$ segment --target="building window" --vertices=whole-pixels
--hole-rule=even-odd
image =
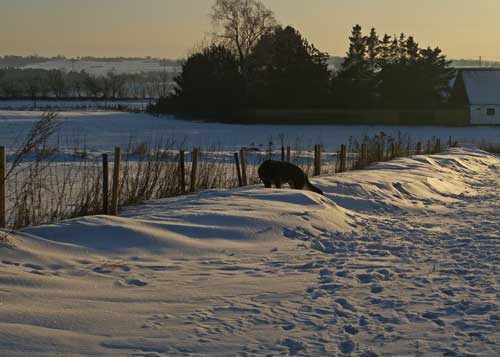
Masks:
[[[496,114],[496,109],[494,108],[487,108],[486,112],[487,116],[495,116]]]

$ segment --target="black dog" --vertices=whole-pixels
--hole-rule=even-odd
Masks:
[[[309,190],[319,194],[324,195],[322,191],[311,184],[307,176],[302,169],[297,166],[287,162],[267,160],[259,167],[258,172],[259,176],[266,188],[271,188],[274,184],[277,188],[281,188],[282,184],[287,183],[289,184],[291,188],[299,190]]]

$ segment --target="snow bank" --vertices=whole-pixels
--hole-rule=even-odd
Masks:
[[[498,223],[490,218],[500,214],[500,159],[478,150],[461,148],[438,155],[407,158],[376,165],[367,170],[317,178],[312,181],[325,191],[326,197],[309,192],[289,190],[265,190],[259,186],[233,190],[210,191],[169,200],[154,201],[128,209],[119,217],[88,217],[12,233],[0,239],[0,355],[53,355],[57,353],[83,355],[140,355],[157,356],[200,355],[226,356],[239,355],[379,355],[495,355],[500,345],[498,325],[500,321],[498,267],[499,262]]]
[[[475,195],[467,180],[483,173],[497,159],[485,153],[468,149],[451,149],[443,154],[430,156],[416,156],[373,165],[370,171],[361,173],[355,171],[333,176],[321,178],[316,181],[329,197],[345,208],[359,212],[365,211],[370,212],[379,210],[438,209],[445,203],[456,202],[461,195]]]
[[[329,199],[309,192],[285,190],[264,191],[260,188],[251,187],[246,189],[203,192],[194,196],[181,197],[176,199],[154,201],[128,210],[120,217],[99,216],[82,218],[48,226],[26,229],[25,232],[56,242],[75,245],[109,254],[125,254],[144,252],[148,254],[199,254],[229,248],[267,247],[281,237],[283,230],[290,230],[300,226],[307,230],[313,230],[315,222],[321,221],[323,230],[346,232],[352,231],[352,221],[347,212]]]

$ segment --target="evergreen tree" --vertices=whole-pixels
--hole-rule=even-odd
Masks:
[[[362,33],[362,29],[360,25],[356,25],[353,29],[350,38],[349,36],[350,43],[348,52],[344,61],[342,65],[342,72],[348,72],[352,75],[361,78],[366,77],[369,71],[369,64],[367,60],[367,45],[366,40]]]
[[[428,107],[435,107],[441,103],[443,95],[447,94],[451,91],[450,83],[455,74],[455,70],[451,66],[451,61],[448,61],[440,48],[429,48],[420,50],[420,57],[418,61],[420,84],[417,88],[419,93],[419,102]]]
[[[407,50],[405,45],[407,40],[406,39],[406,35],[403,33],[401,33],[399,39],[397,49],[397,56],[398,60],[403,62],[404,61],[407,59]]]
[[[368,36],[363,37],[361,27],[357,24],[353,29],[350,39],[349,50],[343,63],[342,68],[333,81],[333,88],[334,98],[337,106],[357,108],[371,107],[400,108],[429,108],[438,106],[442,101],[443,96],[449,89],[449,83],[453,75],[449,62],[439,48],[422,50],[413,36],[407,36],[403,33],[397,36],[384,35],[381,41],[373,27]]]
[[[293,107],[309,107],[324,104],[328,95],[330,75],[327,65],[328,55],[318,50],[311,44],[293,27],[289,26],[285,28],[276,27],[271,33],[264,35],[256,46],[250,59],[251,67],[251,101],[257,106],[286,108]]]
[[[407,59],[411,62],[416,62],[419,57],[419,53],[420,49],[418,43],[416,43],[413,37],[414,36],[409,36],[405,42],[404,43],[404,52],[406,53]]]
[[[398,42],[398,48],[394,51],[399,54],[396,59],[381,66],[381,70],[378,74],[379,90],[381,101],[381,105],[388,108],[409,108],[413,109],[422,108],[430,108],[438,106],[442,102],[442,97],[449,89],[449,84],[454,74],[454,70],[450,66],[451,62],[447,60],[439,48],[433,49],[429,48],[422,50],[412,36],[408,37],[401,36]],[[395,41],[393,41],[392,49],[394,49]]]
[[[400,58],[399,43],[398,38],[394,34],[390,48],[390,56],[392,60],[391,62],[393,62],[399,59]]]
[[[333,91],[335,104],[342,107],[366,107],[372,104],[373,73],[370,63],[367,58],[367,41],[362,33],[362,29],[360,25],[355,25],[349,38],[350,42],[349,49],[342,65],[341,70],[334,79],[333,84]]]
[[[381,42],[375,29],[376,28],[371,28],[370,35],[365,38],[366,45],[367,59],[371,72],[375,72],[378,67],[379,59],[381,54],[380,47]]]
[[[378,53],[377,60],[377,67],[380,68],[386,64],[392,62],[394,59],[393,51],[391,50],[392,38],[392,37],[387,34],[385,34],[382,40],[381,40],[377,49]]]
[[[181,74],[175,78],[176,85],[175,92],[172,96],[159,101],[158,110],[164,112],[182,112],[205,116],[231,116],[238,112],[244,105],[244,81],[239,68],[239,61],[232,51],[221,45],[212,45],[192,55],[183,63]]]

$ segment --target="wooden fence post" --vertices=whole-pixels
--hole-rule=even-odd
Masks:
[[[361,146],[361,166],[364,167],[367,165],[368,158],[367,157],[367,147],[366,143],[363,143]]]
[[[102,192],[103,196],[103,205],[102,210],[104,215],[108,215],[109,211],[109,160],[108,153],[107,155],[106,153],[102,155],[102,162],[103,168],[102,166],[103,182]]]
[[[377,142],[376,145],[376,161],[378,162],[382,161],[383,157],[383,150],[382,146],[380,142]]]
[[[286,153],[287,158],[286,158],[287,160],[286,161],[290,163],[291,161],[291,147],[289,146],[287,146],[287,155]]]
[[[234,153],[235,162],[237,174],[238,181],[239,187],[243,187],[243,183],[241,173],[240,164],[238,156],[238,153]]]
[[[390,156],[391,155],[390,159],[394,159],[396,156],[396,150],[395,143],[393,142],[391,142],[391,152]]]
[[[7,205],[6,188],[6,174],[7,168],[6,170],[7,165],[6,160],[6,152],[5,147],[1,146],[0,149],[0,229],[4,229],[7,228],[7,214],[6,209]]]
[[[111,215],[116,216],[118,213],[119,188],[120,173],[121,151],[120,147],[116,147],[115,150],[114,156],[113,181],[112,194]]]
[[[346,172],[347,170],[347,147],[344,143],[342,146],[341,144],[341,159],[340,168],[340,172]]]
[[[317,144],[314,148],[314,176],[320,176],[321,174],[321,145]]]
[[[242,176],[242,180],[243,186],[248,186],[247,168],[246,157],[246,150],[245,148],[241,148],[240,152],[241,170]]]
[[[180,149],[179,154],[179,182],[180,190],[181,194],[185,194],[186,190],[185,170],[185,151]]]
[[[449,136],[449,138],[448,147],[451,148],[453,144],[452,143],[452,136]]]
[[[338,166],[337,164],[338,169],[337,171],[338,173],[342,173],[343,163],[343,149],[344,145],[343,144],[340,146],[340,150],[338,152],[337,160]]]
[[[416,151],[416,155],[420,155],[422,152],[422,146],[421,142],[417,142]]]
[[[284,162],[285,162],[285,148],[283,145],[281,148],[281,161]]]
[[[192,154],[192,158],[191,177],[190,192],[195,192],[197,189],[198,169],[198,164],[200,153],[200,149],[198,148],[194,148]]]

